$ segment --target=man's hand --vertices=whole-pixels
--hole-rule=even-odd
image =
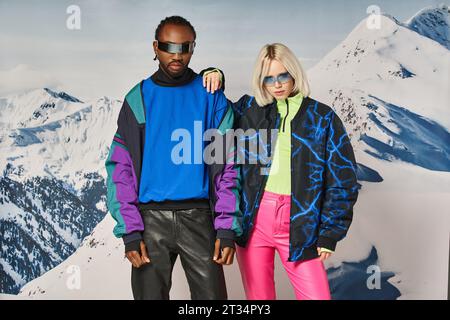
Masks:
[[[217,263],[220,264],[231,265],[233,262],[235,252],[235,248],[226,247],[222,250],[219,248],[221,247],[220,243],[220,239],[216,239],[215,244],[215,248],[213,260]]]
[[[146,264],[150,263],[150,259],[148,254],[146,245],[145,245],[144,241],[140,241],[140,250],[141,254],[140,255],[138,251],[130,251],[126,252],[126,256],[128,260],[132,263],[133,267],[138,268],[145,264]]]
[[[206,88],[207,92],[211,92],[212,94],[219,89],[220,89],[221,85],[221,77],[219,72],[218,71],[214,71],[214,72],[207,73],[207,74],[203,76],[203,86]]]

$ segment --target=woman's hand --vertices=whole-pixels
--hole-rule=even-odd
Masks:
[[[331,253],[326,251],[322,251],[322,248],[318,247],[317,250],[319,257],[320,255],[320,260],[323,261],[327,259],[331,256]]]
[[[206,88],[207,92],[211,92],[213,95],[215,91],[216,91],[221,88],[221,80],[220,73],[216,71],[207,74],[203,76],[203,86]]]

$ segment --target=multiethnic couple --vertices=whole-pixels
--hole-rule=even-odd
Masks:
[[[179,16],[170,16],[161,21],[156,30],[153,48],[159,67],[155,73],[132,88],[125,98],[118,117],[117,128],[106,163],[108,209],[116,222],[114,235],[123,238],[126,256],[132,265],[131,285],[134,299],[169,299],[172,271],[178,255],[186,275],[192,299],[228,299],[223,266],[232,264],[236,254],[247,299],[276,299],[274,276],[275,251],[279,255],[298,299],[331,300],[327,275],[323,262],[334,252],[337,242],[345,237],[352,220],[353,210],[358,194],[354,153],[342,122],[330,107],[311,98],[307,79],[299,61],[290,49],[279,43],[265,45],[260,51],[253,71],[251,95],[244,95],[236,102],[229,101],[224,94],[225,77],[221,70],[209,67],[198,74],[188,67],[195,48],[196,32],[190,22]],[[229,130],[248,132],[253,129],[254,135],[235,136],[236,144],[224,143],[224,155],[224,161],[173,161],[173,150],[177,143],[172,134],[181,129],[193,136],[199,128],[204,132],[214,130],[227,141]],[[260,139],[260,132],[277,132],[274,138]],[[206,149],[209,143],[201,140],[199,148]],[[183,149],[183,153],[196,152]]]

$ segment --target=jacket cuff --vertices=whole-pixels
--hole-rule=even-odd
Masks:
[[[140,252],[140,244],[141,240],[137,240],[130,242],[126,244],[125,245],[125,253],[131,251],[135,251]]]
[[[235,240],[235,233],[233,230],[225,229],[218,229],[216,238],[219,239],[224,239]]]
[[[220,240],[220,248],[223,249],[227,247],[235,249],[235,241],[230,239],[224,238],[219,238]]]
[[[331,238],[322,236],[319,236],[317,243],[317,247],[321,247],[334,251],[337,243],[337,241]]]
[[[220,245],[221,249],[225,248],[226,247],[235,248],[235,233],[233,230],[225,229],[218,229],[216,238],[219,239],[220,239]]]
[[[131,242],[138,241],[142,240],[142,237],[141,232],[137,231],[131,233],[123,235],[122,238],[123,241],[125,245],[126,245]]]
[[[137,231],[136,231],[129,234],[124,235],[122,238],[124,242],[125,248],[125,252],[134,251],[140,251],[140,243],[142,239],[142,237],[141,232]]]

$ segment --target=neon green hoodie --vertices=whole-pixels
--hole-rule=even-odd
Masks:
[[[277,137],[274,153],[273,160],[265,189],[267,191],[279,194],[287,195],[291,195],[291,126],[291,122],[300,108],[304,96],[300,93],[292,97],[289,97],[284,100],[277,100],[277,107],[280,114],[280,125]]]

